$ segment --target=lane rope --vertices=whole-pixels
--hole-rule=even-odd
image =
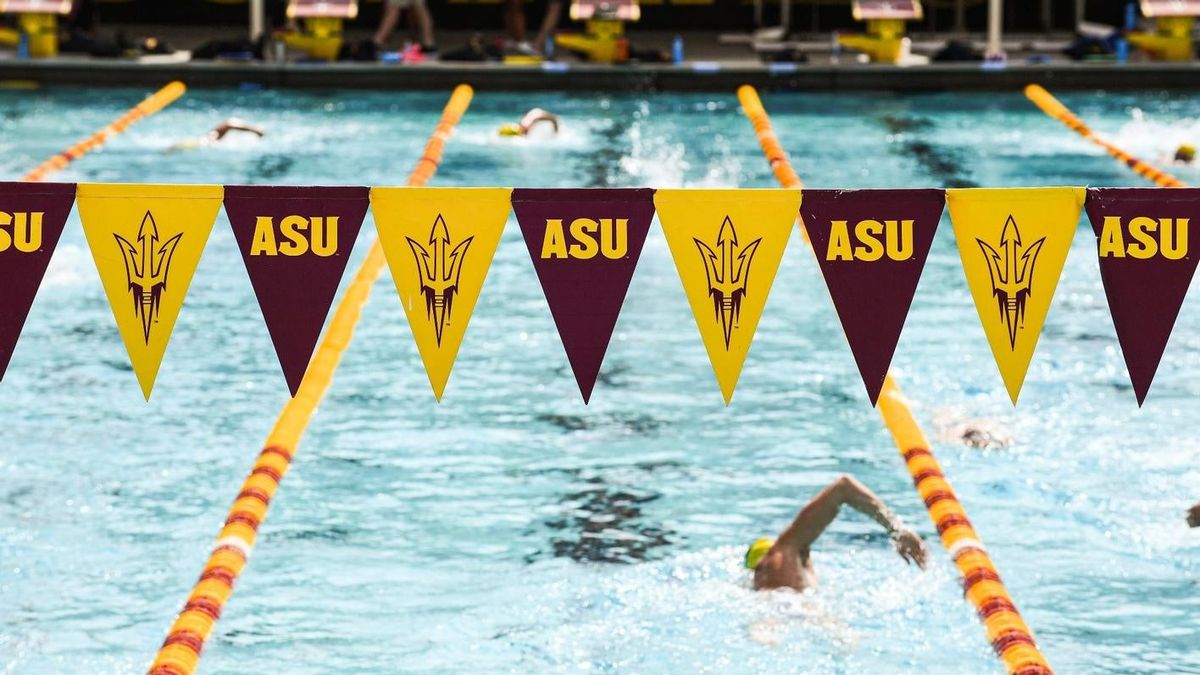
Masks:
[[[1053,671],[1037,646],[1030,630],[1021,617],[998,572],[944,474],[890,371],[879,397],[879,412],[906,464],[908,470],[945,547],[962,575],[965,596],[976,610],[984,625],[989,643],[1010,674],[1017,675],[1051,675]],[[786,188],[802,189],[802,183],[780,143],[757,91],[748,84],[738,88],[738,97],[746,116],[750,119],[763,151],[781,185]]]
[[[191,675],[198,665],[202,649],[232,592],[234,584],[244,567],[270,503],[287,471],[307,426],[330,385],[374,284],[387,265],[382,248],[377,238],[334,311],[334,315],[318,347],[296,396],[286,403],[232,506],[199,579],[170,630],[149,670],[150,675]],[[407,182],[409,186],[424,186],[437,170],[447,140],[471,102],[473,91],[468,85],[459,85],[453,92],[434,131]]]
[[[103,145],[112,137],[123,132],[132,124],[161,110],[183,96],[187,89],[183,82],[175,81],[168,84],[95,133],[42,163],[22,177],[23,181],[37,182],[43,180],[50,174],[64,168],[77,159]]]
[[[1139,175],[1162,187],[1175,188],[1188,186],[1184,182],[1172,175],[1132,155],[1098,135],[1064,104],[1044,88],[1036,84],[1029,84],[1024,91],[1025,95],[1047,115],[1059,121],[1079,135],[1104,149],[1111,155]]]

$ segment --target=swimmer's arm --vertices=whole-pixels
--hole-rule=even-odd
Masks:
[[[235,120],[227,120],[216,127],[210,134],[216,140],[220,140],[231,131],[241,131],[251,133],[261,138],[266,134],[262,128],[239,121]]]
[[[793,522],[779,537],[779,543],[795,549],[802,555],[806,555],[814,542],[836,517],[842,504],[846,504],[867,515],[884,527],[887,532],[895,537],[908,532],[901,522],[871,490],[851,476],[843,475],[835,480],[805,506]]]
[[[1190,527],[1197,528],[1195,527],[1200,527],[1200,502],[1191,508],[1188,513],[1187,521]]]

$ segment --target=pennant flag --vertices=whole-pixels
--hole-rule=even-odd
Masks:
[[[947,191],[947,201],[966,277],[986,335],[1012,402],[1016,403],[1047,314],[1076,229],[1085,194],[1084,188],[1016,188],[1012,189],[952,189]]]
[[[57,245],[75,198],[76,186],[72,184],[0,182],[0,290],[0,361],[0,381],[2,379],[51,257]]]
[[[119,330],[124,341],[144,396],[148,400],[174,325],[220,208],[223,190],[220,186],[169,185],[79,184],[78,201],[82,225]]]
[[[381,243],[435,397],[440,401],[509,214],[511,188],[371,188],[371,204]]]
[[[369,190],[364,187],[286,187],[226,186],[224,200],[225,208],[291,394],[295,396],[306,371],[369,206]]]
[[[1106,188],[1089,190],[1086,209],[1097,238],[1100,271],[1117,335],[1139,406],[1144,402],[1200,259],[1189,250],[1190,242],[1200,240],[1200,189]]]
[[[770,189],[766,190],[657,190],[655,203],[666,238],[726,403],[730,402],[800,206],[799,190]]]
[[[801,215],[816,257],[872,404],[876,403],[896,348],[944,208],[944,191],[939,189],[902,190],[804,190]]]
[[[512,196],[513,208],[585,404],[589,400],[654,215],[653,189],[515,189]]]

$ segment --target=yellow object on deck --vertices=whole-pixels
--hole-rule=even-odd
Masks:
[[[71,11],[72,0],[0,0],[0,14],[17,14],[19,31],[18,36],[23,33],[28,39],[29,56],[37,58],[45,58],[58,56],[58,15],[65,15]],[[0,36],[0,42],[11,43],[11,32]]]
[[[1052,671],[1018,612],[997,571],[935,458],[925,437],[890,372],[885,380],[878,404],[880,414],[906,464],[908,470],[946,549],[963,576],[964,591],[983,623],[993,649],[1011,675],[1052,675]],[[747,84],[738,89],[739,100],[746,115],[752,123],[764,154],[781,185],[786,188],[802,188],[802,184],[780,144],[756,90]]]
[[[126,130],[128,126],[141,119],[158,112],[182,96],[186,91],[186,86],[181,82],[176,81],[168,84],[109,124],[87,138],[47,160],[22,177],[22,181],[42,181],[49,174],[65,167],[79,157],[104,144],[110,137]]]
[[[637,0],[575,0],[570,7],[571,20],[586,21],[585,33],[563,33],[555,36],[555,45],[582,54],[589,61],[600,63],[626,63],[629,58],[629,40],[624,34],[624,23],[640,20],[640,7]]]
[[[259,527],[312,417],[330,385],[343,355],[348,347],[372,288],[386,266],[386,259],[378,238],[372,244],[364,260],[337,305],[332,318],[319,344],[296,396],[286,403],[253,467],[236,498],[199,579],[172,627],[149,670],[150,675],[191,675],[198,665],[200,653],[225,605],[253,547]],[[473,91],[468,85],[458,85],[448,101],[438,124],[408,179],[408,186],[423,186],[437,170],[446,141],[471,102]]]
[[[910,41],[905,35],[905,21],[922,20],[923,12],[920,0],[891,1],[885,0],[853,0],[852,11],[855,20],[866,22],[867,33],[838,35],[838,42],[842,45],[862,52],[868,55],[871,61],[883,63],[899,63],[908,52]]]
[[[1154,32],[1132,31],[1127,34],[1128,41],[1156,60],[1177,62],[1191,60],[1195,52],[1192,35],[1196,17],[1200,15],[1200,0],[1142,0],[1140,4],[1143,15],[1156,20],[1156,26]]]
[[[287,9],[288,19],[300,19],[303,23],[303,31],[297,34],[286,34],[283,38],[285,44],[305,52],[310,58],[332,61],[337,59],[343,43],[343,29],[345,20],[358,17],[358,6],[356,0],[290,0]]]

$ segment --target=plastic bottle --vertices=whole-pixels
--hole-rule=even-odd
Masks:
[[[681,35],[675,35],[672,41],[672,63],[679,64],[684,61],[684,41]]]
[[[28,33],[22,32],[19,37],[19,41],[17,47],[17,57],[20,59],[26,59],[30,58],[29,37]]]

